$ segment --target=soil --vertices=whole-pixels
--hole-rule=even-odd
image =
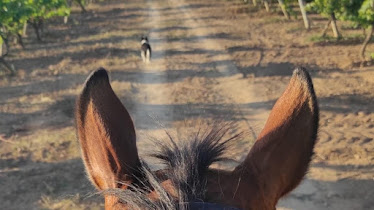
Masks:
[[[312,30],[304,31],[301,19],[284,20],[274,4],[271,14],[238,1],[157,0],[153,1],[131,0],[128,1],[108,1],[89,5],[87,14],[74,10],[66,25],[61,18],[47,22],[42,44],[37,42],[31,30],[25,40],[26,50],[14,47],[7,61],[15,66],[18,73],[12,77],[5,75],[0,76],[0,183],[2,191],[0,195],[0,209],[103,209],[103,200],[86,178],[74,127],[74,103],[88,74],[102,65],[109,71],[113,88],[132,115],[138,134],[138,147],[141,155],[157,167],[146,155],[155,149],[150,142],[152,138],[166,138],[164,130],[181,139],[185,139],[197,129],[215,121],[236,122],[235,132],[244,131],[247,135],[233,146],[228,155],[235,161],[220,166],[230,168],[243,159],[261,130],[273,105],[288,83],[295,66],[305,66],[312,76],[320,107],[320,129],[314,157],[309,172],[301,185],[278,203],[278,209],[374,209],[374,66],[360,66],[359,49],[363,38],[362,31],[351,27],[350,23],[340,22],[339,26],[346,39],[339,41],[329,40],[315,41],[328,20],[312,14]],[[151,64],[142,63],[139,50],[141,35],[148,35],[153,51]],[[368,51],[373,51],[374,46],[369,46]]]

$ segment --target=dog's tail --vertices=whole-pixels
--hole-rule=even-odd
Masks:
[[[146,51],[146,62],[149,63],[151,59],[151,50],[148,48]]]

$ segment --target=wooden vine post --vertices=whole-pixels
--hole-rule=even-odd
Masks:
[[[305,0],[298,0],[300,8],[304,23],[305,28],[308,30],[309,30],[311,26],[310,27],[310,22],[307,16],[307,14],[305,8]]]

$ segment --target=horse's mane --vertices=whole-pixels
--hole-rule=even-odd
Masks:
[[[155,172],[152,172],[143,160],[140,170],[143,178],[137,178],[137,184],[133,184],[128,186],[127,190],[115,189],[111,189],[104,192],[116,196],[131,209],[189,209],[189,203],[204,202],[207,183],[207,174],[209,167],[212,163],[224,160],[223,154],[231,141],[237,138],[241,134],[236,134],[230,137],[226,138],[228,131],[232,129],[232,124],[216,124],[204,132],[197,132],[191,141],[181,141],[177,142],[168,134],[169,138],[169,142],[161,141],[157,141],[156,145],[159,147],[158,152],[150,155],[161,161],[166,167],[165,180],[169,179],[174,187],[178,201],[167,191],[161,185],[161,180],[156,176]],[[159,198],[155,200],[151,199],[147,196],[152,191],[156,192]]]

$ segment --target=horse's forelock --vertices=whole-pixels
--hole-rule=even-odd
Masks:
[[[127,188],[127,190],[115,189],[104,191],[105,194],[113,195],[119,198],[121,202],[132,209],[190,209],[192,206],[197,205],[205,199],[206,186],[207,180],[206,176],[210,165],[215,162],[225,159],[223,155],[230,142],[238,138],[240,134],[225,138],[234,125],[232,124],[219,124],[217,123],[205,131],[196,133],[193,139],[189,141],[180,141],[176,142],[168,133],[169,141],[159,141],[154,145],[158,145],[159,149],[157,153],[150,155],[162,161],[166,168],[165,179],[170,180],[174,189],[173,190],[178,195],[174,195],[162,185],[162,182],[155,173],[151,171],[144,161],[142,164],[141,171],[145,180],[138,180]],[[149,196],[152,192],[157,194],[157,200]],[[177,201],[175,197],[179,197]]]

